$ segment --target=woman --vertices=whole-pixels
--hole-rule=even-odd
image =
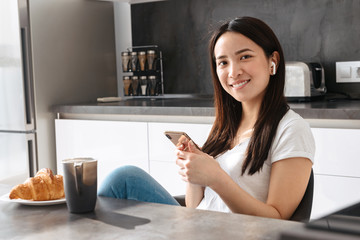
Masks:
[[[186,195],[186,203],[187,207],[245,214],[282,219],[289,219],[302,199],[310,176],[314,155],[314,140],[308,125],[299,115],[289,109],[284,96],[285,64],[282,49],[273,31],[262,21],[249,17],[235,19],[222,25],[213,35],[210,41],[209,49],[214,88],[216,115],[215,122],[208,138],[201,150],[191,141],[184,141],[178,146],[176,163],[180,168],[179,173],[183,180],[187,182]],[[117,170],[110,176],[99,191],[100,195],[172,204],[177,204],[172,197],[144,172],[132,167],[126,167]],[[130,181],[125,183],[125,178],[136,179],[137,184],[129,187]],[[140,191],[150,192],[148,197]],[[142,191],[138,185],[143,186]]]

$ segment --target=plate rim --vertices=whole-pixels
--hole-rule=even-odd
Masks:
[[[19,199],[10,199],[9,196],[10,192],[1,196],[0,199],[2,201],[14,203],[17,203],[25,205],[38,206],[46,206],[60,204],[66,203],[66,201],[65,197],[60,199],[43,201],[38,201]]]

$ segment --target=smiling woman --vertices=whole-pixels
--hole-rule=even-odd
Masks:
[[[207,140],[202,148],[198,148],[191,140],[184,140],[177,148],[176,154],[180,177],[186,182],[186,206],[193,208],[239,213],[273,218],[290,219],[303,197],[309,181],[315,151],[313,138],[309,125],[297,114],[290,109],[284,97],[285,63],[281,46],[271,29],[262,21],[249,17],[242,17],[226,23],[216,30],[210,40],[209,49],[213,79],[216,115],[214,124]],[[171,196],[146,173],[133,167],[123,167],[114,171],[104,182],[98,194],[112,197],[125,198],[171,204],[177,204]]]
[[[211,181],[202,189],[188,184],[189,193],[188,203],[199,208],[234,212],[278,218],[289,219],[301,200],[309,179],[315,150],[314,145],[314,140],[308,125],[301,117],[289,109],[284,96],[285,62],[282,49],[278,40],[273,32],[265,23],[258,19],[249,17],[241,17],[228,22],[215,31],[210,41],[209,48],[213,81],[216,112],[216,118],[208,139],[202,148],[203,152],[215,157],[222,170],[214,167],[209,170],[217,178]]]

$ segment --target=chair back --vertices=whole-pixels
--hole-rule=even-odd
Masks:
[[[311,173],[309,181],[304,195],[300,203],[295,211],[291,217],[290,220],[305,222],[308,222],[310,218],[312,207],[313,198],[314,178],[313,170],[311,170]]]

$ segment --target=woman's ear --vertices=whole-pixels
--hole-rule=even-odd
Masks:
[[[270,60],[271,64],[270,69],[270,73],[271,75],[275,75],[278,67],[278,63],[280,62],[280,57],[278,52],[276,51],[274,51],[271,56]]]

